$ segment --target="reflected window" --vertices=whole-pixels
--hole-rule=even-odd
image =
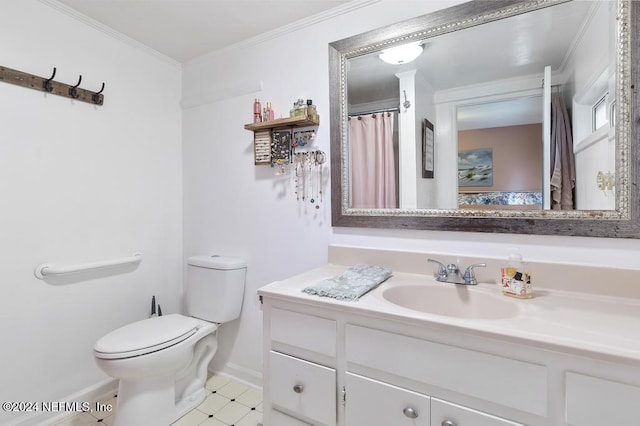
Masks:
[[[606,99],[607,97],[606,93],[593,107],[593,126],[592,130],[595,131],[609,123],[609,117],[607,111],[607,104]]]

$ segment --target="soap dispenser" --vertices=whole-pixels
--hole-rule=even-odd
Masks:
[[[531,281],[531,277],[527,269],[526,264],[523,260],[522,256],[517,249],[510,249],[507,260],[501,270],[501,278],[503,294],[508,296],[525,299],[533,297],[533,291]]]

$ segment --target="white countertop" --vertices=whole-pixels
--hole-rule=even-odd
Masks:
[[[326,297],[313,296],[302,292],[305,287],[343,272],[348,267],[343,265],[327,265],[260,288],[257,293],[261,296],[363,315],[403,322],[418,326],[425,326],[460,332],[517,343],[531,344],[538,347],[640,366],[640,304],[638,300],[534,288],[535,297],[531,299],[514,299],[503,295],[498,285],[481,283],[476,286],[458,286],[454,284],[436,282],[432,276],[406,273],[394,273],[392,277],[354,302],[341,301]],[[517,307],[517,314],[508,318],[494,319],[463,318],[444,315],[437,315],[401,307],[386,300],[383,295],[386,290],[399,285],[406,285],[446,287],[469,298],[481,293],[512,303]]]

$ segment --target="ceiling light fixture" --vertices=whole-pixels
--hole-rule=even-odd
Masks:
[[[416,59],[423,52],[423,47],[419,41],[407,44],[398,46],[383,50],[379,57],[383,61],[389,64],[395,65],[408,63]]]

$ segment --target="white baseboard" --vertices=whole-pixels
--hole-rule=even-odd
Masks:
[[[114,379],[107,379],[103,381],[88,387],[82,390],[59,400],[60,402],[71,403],[76,402],[80,404],[88,402],[92,408],[95,402],[105,400],[111,397],[117,392],[118,386],[118,381]],[[46,426],[53,425],[60,422],[65,418],[81,412],[41,412],[34,413],[20,417],[8,423],[7,426]]]
[[[225,377],[227,377],[239,382],[243,383],[251,387],[261,390],[263,382],[262,373],[233,363],[227,363],[222,370],[214,371],[210,370],[211,373]]]

